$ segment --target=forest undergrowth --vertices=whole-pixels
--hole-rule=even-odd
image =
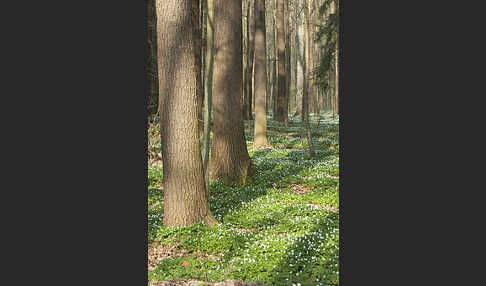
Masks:
[[[248,151],[256,171],[245,186],[226,187],[218,182],[210,181],[210,208],[221,225],[214,227],[199,225],[182,228],[167,228],[162,225],[163,215],[163,198],[159,127],[156,118],[149,123],[148,209],[149,269],[149,280],[153,282],[167,280],[186,279],[213,282],[229,279],[257,282],[262,285],[339,285],[339,136],[338,119],[333,119],[330,113],[310,116],[314,147],[317,155],[313,158],[309,157],[307,141],[300,119],[289,117],[289,127],[282,126],[268,118],[268,138],[272,148],[252,150],[253,136],[246,133]]]

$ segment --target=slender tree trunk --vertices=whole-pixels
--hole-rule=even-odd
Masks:
[[[310,71],[308,66],[310,54],[309,51],[309,45],[310,41],[309,40],[310,34],[308,29],[309,25],[310,12],[306,3],[304,8],[305,12],[304,19],[305,17],[305,47],[304,52],[305,50],[306,65],[304,77],[304,85],[303,100],[302,121],[304,125],[306,130],[310,156],[313,157],[315,154],[312,141],[312,135],[309,122],[309,101],[308,99],[309,95],[309,91],[310,81],[308,80]]]
[[[297,55],[296,53],[297,61],[297,73],[296,77],[297,83],[296,81],[297,93],[296,100],[297,104],[296,109],[294,116],[302,115],[303,105],[302,107],[303,97],[303,92],[305,84],[304,82],[305,64],[305,55],[304,51],[305,49],[303,17],[304,12],[299,5],[298,15],[297,13],[296,18],[296,41]]]
[[[193,1],[185,0],[157,0],[157,19],[159,83],[160,88],[160,102],[159,100],[163,169],[164,205],[164,225],[169,227],[176,226],[187,226],[199,222],[203,222],[209,225],[217,224],[209,208],[208,198],[204,182],[201,155],[198,134],[198,107],[200,103],[197,91],[199,87],[198,78],[199,73],[196,55],[197,51],[196,39],[199,35],[198,23],[192,7]]]
[[[213,46],[214,32],[213,28],[214,22],[214,15],[213,0],[204,0],[206,3],[205,7],[206,9],[206,19],[207,35],[206,37],[207,45],[205,57],[206,59],[206,67],[204,81],[205,93],[205,97],[204,104],[205,102],[204,117],[204,137],[203,148],[204,152],[203,165],[204,174],[206,186],[206,190],[209,192],[209,183],[208,168],[207,168],[209,160],[210,130],[211,132],[210,126],[212,102],[212,95],[213,73]]]
[[[312,32],[313,30],[313,38],[314,46],[313,44],[314,56],[314,70],[313,75],[314,73],[313,80],[314,78],[315,109],[315,113],[319,115],[320,113],[320,89],[318,83],[317,85],[317,80],[315,71],[316,71],[319,65],[320,61],[320,52],[319,45],[320,41],[316,40],[315,37],[317,35],[318,29],[316,24],[319,23],[319,19],[318,15],[319,11],[319,4],[318,0],[312,0],[314,8],[313,19]]]
[[[266,43],[266,69],[267,73],[266,94],[267,101],[266,108],[266,113],[269,114],[269,106],[271,106],[272,98],[271,99],[272,87],[272,67],[273,67],[271,63],[272,51],[271,39],[272,39],[270,32],[271,30],[271,24],[270,22],[272,18],[270,17],[266,17],[265,20],[265,25],[266,29],[265,33]],[[265,11],[266,15],[269,14],[269,6],[267,1],[265,9],[267,10]]]
[[[268,146],[267,131],[266,104],[266,62],[265,15],[265,0],[255,0],[255,9],[254,13],[255,17],[255,102],[255,127],[254,146],[257,147]]]
[[[277,42],[278,44],[277,35],[277,1],[279,0],[273,0],[273,8],[272,12],[273,18],[273,44],[274,42],[273,49],[274,47],[273,54],[273,66],[274,64],[273,73],[273,86],[272,99],[273,117],[275,121],[279,121],[278,116],[279,118],[279,115],[277,111],[278,93],[278,77],[277,79],[278,73],[278,49]]]
[[[245,104],[247,109],[244,111],[248,114],[245,116],[248,120],[249,131],[251,135],[251,121],[253,118],[252,113],[253,89],[254,91],[253,74],[254,50],[254,16],[253,14],[254,0],[248,0],[247,10],[248,30],[248,55],[247,59],[248,61],[247,68],[248,66],[247,73],[247,82],[248,86],[247,90],[248,92],[247,101]]]
[[[288,115],[289,111],[289,95],[290,73],[290,62],[289,57],[290,49],[289,32],[290,34],[289,23],[289,16],[288,1],[290,0],[282,0],[285,2],[283,3],[284,9],[284,42],[285,46],[284,47],[285,69],[285,73],[286,77],[284,90],[285,98],[285,99],[284,105]]]
[[[295,114],[297,103],[297,57],[296,34],[297,31],[296,26],[296,8],[295,4],[290,6],[291,7],[290,12],[290,31],[291,29],[290,38],[290,82],[289,88],[290,96],[290,100],[289,111],[291,114]]]
[[[250,169],[250,159],[247,151],[242,114],[242,104],[241,100],[242,88],[242,62],[241,58],[242,48],[242,6],[240,0],[214,0],[214,24],[214,74],[213,97],[213,141],[209,166],[210,177],[217,180],[221,180],[227,185],[238,183],[245,183]]]
[[[277,0],[277,29],[278,63],[278,89],[277,112],[279,115],[277,117],[278,122],[288,127],[288,102],[286,96],[287,79],[286,68],[285,41],[285,9],[284,0]]]
[[[314,80],[314,34],[313,19],[314,9],[313,4],[314,0],[308,0],[308,7],[309,15],[308,21],[306,27],[307,31],[309,34],[308,41],[307,45],[309,54],[308,60],[309,78],[308,76],[309,85],[308,89],[309,95],[309,103],[312,107],[312,113],[315,113],[315,107],[316,103],[315,99]]]
[[[205,102],[204,89],[205,91],[205,82],[204,77],[205,79],[206,63],[206,48],[207,44],[206,33],[206,6],[207,5],[206,0],[197,0],[199,3],[199,24],[201,35],[200,33],[201,47],[200,53],[201,57],[201,67],[200,74],[202,81],[201,79],[202,102],[202,106],[204,106]],[[202,114],[203,119],[204,121],[204,117]]]
[[[335,102],[336,102],[335,106],[335,111],[333,115],[333,117],[339,114],[339,71],[338,67],[339,59],[339,24],[338,25],[336,34],[337,34],[336,44],[335,59]],[[335,11],[338,23],[340,22],[339,21],[339,0],[335,0]]]
[[[242,0],[242,35],[243,33],[242,42],[242,59],[243,71],[242,75],[243,85],[242,104],[243,102],[242,115],[244,120],[247,120],[247,105],[248,85],[247,81],[248,67],[247,68],[248,62],[248,36],[249,38],[248,31],[248,0]]]
[[[202,138],[204,129],[203,122],[202,108],[204,96],[203,98],[202,80],[201,71],[203,70],[202,65],[201,47],[202,47],[200,19],[199,18],[200,14],[199,9],[199,0],[193,0],[191,8],[192,22],[192,26],[196,34],[194,38],[195,51],[196,63],[195,70],[196,68],[196,78],[198,87],[196,91],[199,102],[198,109],[198,123],[199,137]]]

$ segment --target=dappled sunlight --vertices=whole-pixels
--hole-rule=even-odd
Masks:
[[[338,191],[339,167],[338,121],[321,114],[319,128],[316,130],[318,117],[311,116],[311,124],[315,133],[316,157],[309,158],[306,146],[296,142],[302,139],[294,136],[304,132],[297,118],[289,117],[289,127],[283,127],[270,120],[268,125],[279,131],[269,132],[269,141],[280,144],[261,150],[248,151],[257,174],[249,179],[248,185],[228,187],[219,182],[211,181],[209,203],[215,218],[221,223],[217,227],[208,227],[200,224],[184,228],[164,228],[161,221],[163,209],[163,192],[160,188],[161,166],[149,166],[149,243],[158,246],[173,249],[174,256],[166,255],[157,261],[157,266],[148,274],[151,280],[191,279],[207,281],[221,281],[228,279],[259,282],[268,285],[325,285],[339,284],[339,195]],[[247,136],[247,144],[251,144],[252,137]]]

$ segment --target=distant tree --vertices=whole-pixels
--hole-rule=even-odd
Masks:
[[[188,0],[156,0],[157,14],[157,25],[159,86],[164,87],[159,90],[159,100],[163,169],[164,207],[164,215],[163,222],[165,226],[187,226],[199,222],[203,222],[210,226],[217,223],[210,210],[208,202],[208,197],[204,182],[198,132],[198,124],[200,100],[198,93],[197,47],[196,39],[199,35],[198,21],[194,22],[193,5],[194,1]]]
[[[247,30],[247,39],[248,43],[247,54],[246,61],[247,59],[246,82],[246,89],[247,93],[245,99],[246,99],[243,105],[244,107],[244,119],[248,119],[248,125],[250,133],[251,131],[251,120],[253,119],[252,110],[252,102],[254,94],[253,70],[254,68],[254,35],[255,31],[254,22],[254,14],[253,10],[254,6],[254,0],[247,0]]]
[[[254,14],[255,22],[255,97],[255,126],[254,147],[268,146],[267,131],[266,104],[266,53],[265,5],[265,0],[255,0],[255,10]]]
[[[304,85],[302,105],[302,122],[306,130],[309,149],[310,155],[312,158],[315,154],[312,139],[312,135],[310,127],[309,118],[309,89],[310,83],[309,79],[310,69],[308,65],[310,56],[310,49],[312,48],[310,45],[310,35],[309,31],[310,11],[308,3],[304,3],[305,35],[305,46],[304,50],[306,61],[306,66],[304,74]]]
[[[317,39],[322,41],[323,43],[320,56],[320,62],[316,72],[317,83],[319,87],[327,96],[327,106],[330,107],[334,116],[339,113],[338,106],[338,87],[339,83],[338,76],[338,65],[339,61],[338,56],[338,37],[339,33],[338,29],[339,25],[339,0],[324,0],[320,6],[319,11],[320,18],[323,23],[318,30]]]
[[[278,78],[277,107],[275,120],[280,123],[286,126],[288,125],[288,101],[286,97],[287,80],[286,67],[285,42],[285,22],[284,18],[287,16],[285,15],[284,2],[286,0],[277,0],[277,41],[278,53],[277,57],[278,61]]]

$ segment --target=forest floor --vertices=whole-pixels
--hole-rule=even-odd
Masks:
[[[316,156],[309,158],[307,139],[299,117],[289,119],[289,127],[282,126],[268,118],[268,138],[272,147],[261,150],[252,150],[253,136],[246,133],[248,150],[256,173],[245,186],[225,187],[217,182],[210,182],[210,208],[221,225],[214,227],[199,225],[183,228],[166,228],[162,226],[163,212],[162,169],[160,161],[160,138],[157,120],[149,124],[149,146],[148,233],[149,244],[148,253],[149,285],[189,285],[188,280],[213,282],[201,285],[212,285],[216,282],[230,279],[255,282],[261,285],[339,285],[339,122],[328,113],[311,116],[311,125]],[[166,284],[159,281],[170,281],[176,284]]]

